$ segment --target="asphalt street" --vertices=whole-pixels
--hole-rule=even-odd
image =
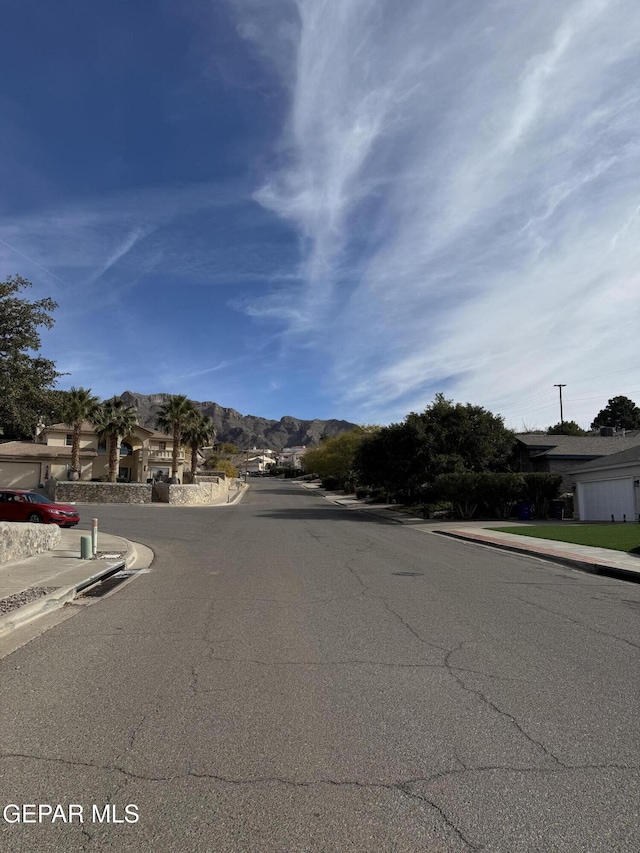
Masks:
[[[639,585],[588,574],[540,560],[461,542],[336,506],[288,481],[255,480],[242,502],[230,507],[111,506],[82,508],[85,527],[96,514],[103,530],[150,546],[157,555],[150,570],[101,600],[75,606],[74,615],[1,660],[0,786],[4,816],[0,823],[0,849],[10,851],[82,851],[333,852],[548,851],[640,851]],[[56,821],[29,822],[42,804],[61,805]],[[83,809],[66,822],[70,803]]]

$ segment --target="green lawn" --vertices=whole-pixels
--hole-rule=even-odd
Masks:
[[[491,528],[496,531],[550,540],[554,540],[589,546],[607,548],[640,555],[640,523],[618,523],[586,524],[574,525],[565,523],[556,525],[522,526]]]

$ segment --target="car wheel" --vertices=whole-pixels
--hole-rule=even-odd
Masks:
[[[28,515],[27,520],[28,522],[35,523],[40,523],[43,521],[42,517],[39,513],[35,512],[33,512]]]

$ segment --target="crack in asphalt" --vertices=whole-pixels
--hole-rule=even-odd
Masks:
[[[297,780],[279,776],[259,776],[247,778],[235,778],[216,773],[198,772],[190,768],[184,773],[160,776],[137,773],[119,765],[105,765],[84,761],[76,761],[17,753],[9,753],[0,756],[0,760],[19,759],[56,763],[71,767],[84,767],[121,774],[124,778],[109,798],[112,803],[118,793],[132,781],[164,783],[187,779],[206,780],[219,784],[239,787],[250,786],[276,785],[308,790],[315,787],[323,786],[392,792],[430,807],[444,824],[469,850],[478,851],[486,849],[469,838],[444,807],[436,801],[434,794],[430,796],[412,789],[418,785],[425,785],[427,789],[441,781],[474,773],[528,773],[540,776],[551,773],[568,773],[589,770],[597,771],[611,770],[636,772],[640,767],[621,765],[581,765],[570,767],[559,762],[555,768],[517,767],[505,765],[486,765],[475,767],[466,766],[457,758],[460,768],[436,772],[427,776],[389,782],[336,779]],[[81,830],[86,841],[81,848],[86,851],[94,838],[89,832]]]
[[[317,661],[299,660],[275,661],[247,658],[232,658],[213,656],[209,660],[227,663],[244,663],[262,666],[275,666],[279,667],[294,666],[325,667],[358,665],[391,668],[414,668],[419,669],[423,668],[440,669],[446,668],[442,664],[422,663],[410,663],[390,662],[361,659],[357,659]]]
[[[191,677],[189,685],[189,688],[193,696],[198,695],[199,691],[198,685],[199,677],[196,669],[196,665],[192,663],[191,668]]]
[[[394,610],[386,600],[381,597],[377,597],[383,604],[386,610],[390,613],[422,644],[446,653],[450,651],[447,648],[432,642],[424,639],[398,612]]]
[[[188,768],[186,772],[160,776],[138,773],[118,764],[102,764],[95,762],[25,753],[9,752],[0,754],[0,761],[19,759],[21,760],[59,764],[73,768],[80,767],[122,774],[126,779],[115,790],[116,795],[131,780],[158,782],[169,782],[189,778],[206,778],[232,785],[246,785],[278,783],[294,787],[311,787],[324,784],[333,786],[390,789],[411,785],[430,784],[453,777],[476,773],[503,772],[537,775],[574,773],[584,771],[607,771],[636,772],[640,770],[640,764],[630,764],[610,763],[596,764],[592,763],[571,765],[562,762],[555,767],[527,767],[504,764],[479,765],[477,766],[465,765],[457,758],[462,767],[443,771],[436,771],[430,775],[391,782],[371,782],[359,780],[338,780],[323,778],[308,780],[295,780],[277,776],[267,776],[240,778],[227,777],[220,774],[196,772]]]
[[[481,690],[469,687],[460,676],[456,674],[457,669],[450,662],[452,655],[461,650],[468,641],[463,641],[455,648],[448,653],[445,659],[445,667],[451,676],[461,688],[465,692],[478,697],[486,706],[505,719],[519,731],[528,742],[541,750],[544,754],[558,765],[562,767],[568,766],[557,757],[547,746],[527,732],[513,715],[502,709],[486,696]]]
[[[451,829],[455,834],[470,850],[477,851],[483,850],[485,846],[479,846],[470,840],[445,812],[443,808],[427,797],[416,793],[401,785],[394,786],[407,796],[418,801],[426,804],[433,808],[438,813],[445,825]]]
[[[81,850],[87,850],[89,845],[92,843],[93,838],[93,834],[88,831],[84,825],[81,825],[80,830],[80,834],[86,838],[86,841],[82,845]]]
[[[460,672],[479,675],[484,678],[488,678],[499,681],[503,681],[509,683],[521,683],[528,684],[535,683],[535,680],[514,677],[500,676],[479,670],[472,669],[454,666],[450,666],[449,669]]]
[[[630,646],[635,649],[640,649],[640,645],[617,635],[601,630],[571,617],[565,614],[557,612],[538,603],[529,601],[516,595],[516,599],[523,603],[541,611],[555,616],[565,621],[578,626],[589,632],[598,636],[607,637],[613,639]]]

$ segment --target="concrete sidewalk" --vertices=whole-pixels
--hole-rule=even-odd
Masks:
[[[112,574],[116,571],[136,571],[149,566],[153,559],[153,552],[145,546],[114,535],[98,532],[98,557],[88,560],[81,559],[81,537],[90,535],[90,531],[77,529],[61,529],[61,541],[59,547],[23,560],[0,565],[0,637],[40,616],[60,608],[75,598],[86,586]],[[229,506],[239,503],[249,488],[238,479],[231,482],[228,490],[213,503],[189,509]],[[153,504],[153,509],[172,508],[169,504]],[[92,507],[97,505],[77,502],[77,506]]]
[[[39,616],[61,607],[76,596],[89,582],[96,582],[118,570],[131,570],[149,566],[154,554],[147,547],[120,537],[99,532],[97,557],[90,559],[81,559],[81,538],[91,534],[85,530],[75,529],[61,530],[61,540],[59,546],[46,552],[18,561],[0,565],[0,636]]]
[[[526,522],[515,522],[496,520],[472,522],[430,520],[400,512],[394,505],[368,504],[351,496],[345,496],[338,492],[328,492],[321,489],[318,484],[299,482],[302,486],[351,511],[358,511],[416,528],[421,532],[440,534],[473,543],[537,557],[591,572],[608,572],[626,575],[630,578],[640,580],[640,557],[625,552],[493,531],[491,527],[527,526]],[[539,526],[546,523],[555,526],[558,522],[545,522],[535,521],[531,526]]]

